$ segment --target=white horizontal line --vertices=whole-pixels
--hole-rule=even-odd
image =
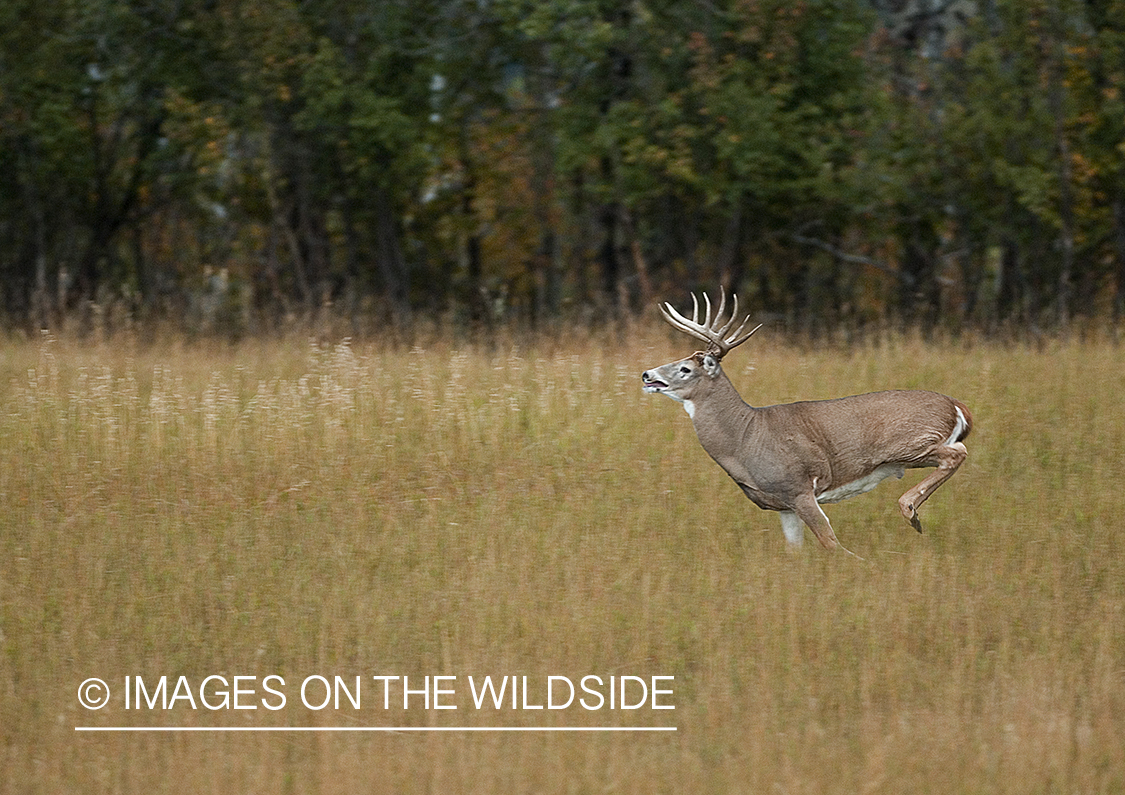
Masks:
[[[645,732],[678,731],[676,726],[640,727],[482,727],[473,726],[451,727],[427,727],[337,726],[315,727],[306,726],[216,727],[187,726],[181,727],[157,726],[153,727],[137,726],[76,726],[74,731],[95,732],[387,732],[391,733],[400,732]]]

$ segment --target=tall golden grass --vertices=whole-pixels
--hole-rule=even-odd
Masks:
[[[921,537],[902,520],[894,500],[920,472],[828,510],[840,539],[867,562],[808,545],[800,554],[787,553],[776,515],[756,509],[706,456],[677,404],[640,393],[639,371],[683,355],[691,346],[657,328],[620,336],[466,346],[438,338],[416,347],[249,342],[239,345],[8,343],[0,353],[0,754],[5,792],[447,792],[1108,793],[1125,791],[1125,531],[1120,505],[1125,472],[1125,357],[1109,343],[1056,343],[1041,351],[985,344],[933,346],[907,339],[818,351],[759,338],[727,359],[727,370],[747,401],[757,405],[899,387],[925,387],[954,395],[972,407],[976,422],[965,467],[924,507]],[[465,695],[467,676],[581,676],[674,676],[673,711],[475,710]],[[283,675],[289,699],[283,711],[123,710],[123,676],[202,678]],[[676,733],[124,734],[75,732],[75,726],[379,726],[676,726]],[[458,711],[383,709],[369,688],[373,675],[456,676]],[[295,685],[310,674],[365,678],[364,708],[312,711],[298,704]],[[116,693],[108,708],[93,713],[78,706],[76,689],[87,677],[102,677]]]

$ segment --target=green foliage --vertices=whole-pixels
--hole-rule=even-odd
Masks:
[[[12,321],[56,325],[90,301],[134,314],[243,296],[244,318],[313,313],[326,300],[400,312],[481,301],[476,318],[517,307],[557,314],[565,304],[664,290],[688,280],[740,289],[756,309],[856,322],[899,315],[994,323],[1010,318],[1032,323],[1125,302],[1125,32],[1121,1],[953,4],[932,21],[857,0],[723,0],[719,2],[567,0],[432,0],[412,4],[283,0],[163,3],[131,0],[37,4],[19,0],[0,9],[0,300]],[[207,293],[214,275],[223,274],[226,294]]]

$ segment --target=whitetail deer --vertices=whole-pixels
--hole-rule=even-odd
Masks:
[[[755,408],[744,402],[721,368],[721,359],[753,334],[760,326],[742,334],[749,317],[730,334],[738,315],[737,297],[729,320],[724,322],[725,292],[712,323],[711,302],[705,293],[706,315],[699,323],[699,303],[693,294],[693,315],[690,321],[666,303],[659,308],[672,326],[707,343],[707,350],[642,373],[644,392],[665,394],[684,405],[704,449],[758,507],[779,512],[784,535],[791,546],[803,543],[802,520],[826,549],[840,545],[820,504],[837,502],[869,491],[889,476],[902,477],[906,468],[938,467],[898,500],[901,513],[919,533],[922,529],[917,510],[928,497],[958,469],[968,454],[963,442],[972,428],[972,414],[962,402],[935,392],[916,390],[885,391],[827,400],[800,402]]]

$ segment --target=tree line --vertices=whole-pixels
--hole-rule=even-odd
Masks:
[[[837,324],[1064,328],[1081,318],[1121,320],[1125,313],[1125,0],[47,0],[11,0],[0,7],[0,312],[8,326],[37,328],[108,312],[240,331],[325,313],[403,324],[424,315],[481,323],[518,316],[532,322],[632,311],[700,287],[736,289],[750,310],[811,331]]]

